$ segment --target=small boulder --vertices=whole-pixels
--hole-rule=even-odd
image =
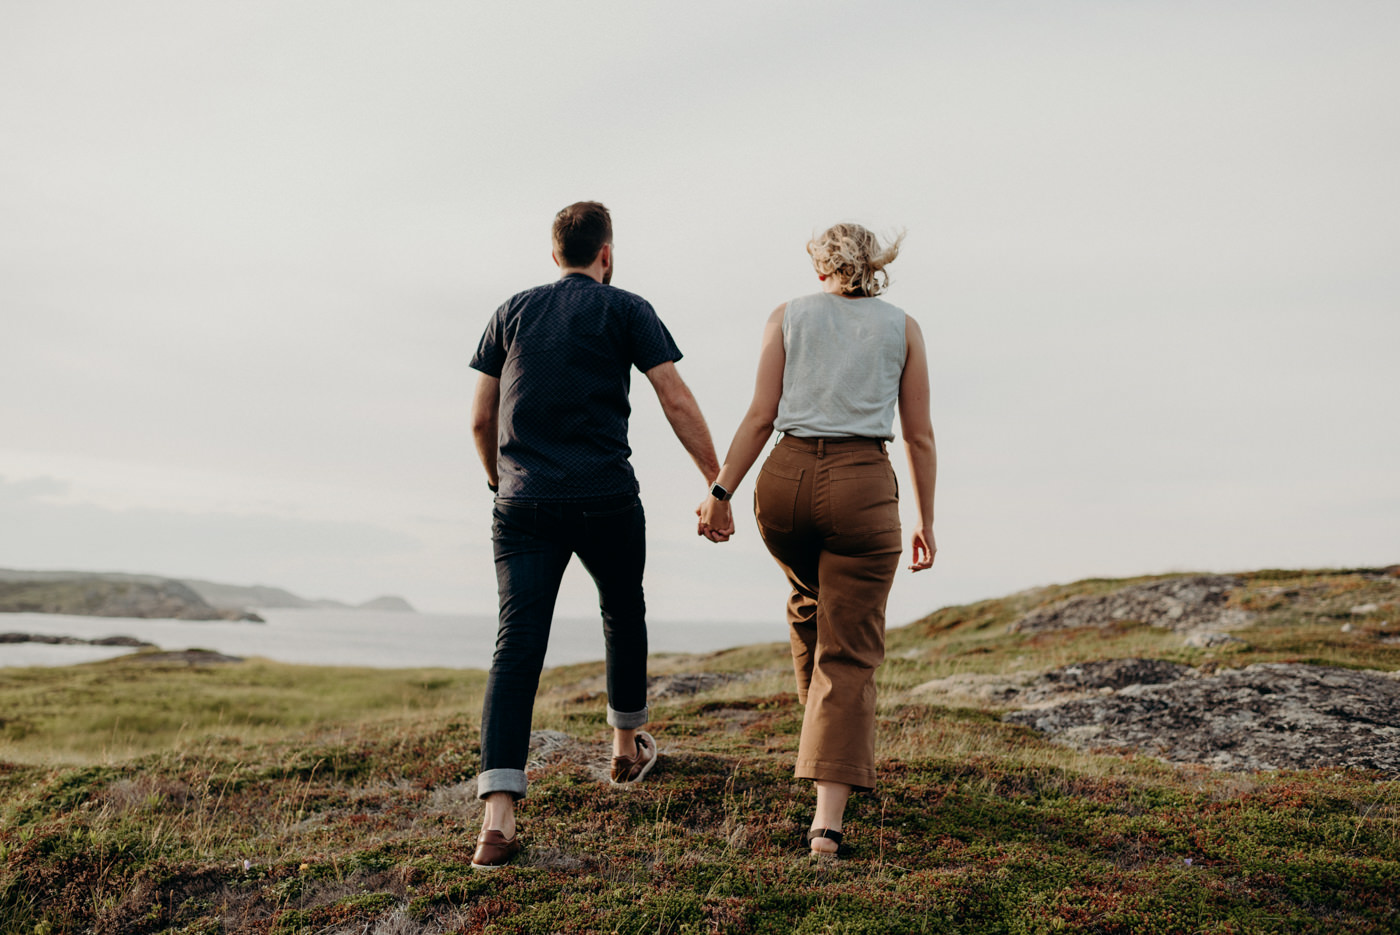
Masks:
[[[1107,696],[1076,699],[1049,707],[1011,712],[1005,719],[1031,727],[1078,749],[1131,749],[1174,762],[1200,764],[1226,770],[1304,769],[1335,766],[1375,770],[1400,778],[1400,673],[1349,669],[1305,664],[1262,663],[1210,675],[1151,685],[1132,685]]]
[[[1191,575],[1126,587],[1107,594],[1079,596],[1033,610],[1010,624],[1010,632],[1035,632],[1086,627],[1104,628],[1121,622],[1134,622],[1180,631],[1187,631],[1207,627],[1219,630],[1245,626],[1255,618],[1251,612],[1228,606],[1229,593],[1243,584],[1242,578],[1230,575]]]

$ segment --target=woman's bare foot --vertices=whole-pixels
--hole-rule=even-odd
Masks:
[[[851,785],[825,780],[816,780],[815,784],[816,794],[816,806],[811,831],[815,832],[824,829],[835,834],[835,838],[820,837],[809,832],[809,846],[813,854],[836,854],[839,848],[844,810],[851,791]]]

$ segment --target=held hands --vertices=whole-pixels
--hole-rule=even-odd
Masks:
[[[708,494],[695,511],[698,518],[697,534],[705,537],[714,542],[725,542],[731,537],[735,530],[730,502],[718,500]]]
[[[937,548],[931,525],[918,530],[913,534],[911,546],[912,563],[909,567],[909,571],[916,572],[930,568],[933,564]]]

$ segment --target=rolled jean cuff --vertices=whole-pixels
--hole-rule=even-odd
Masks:
[[[477,797],[482,800],[492,793],[510,792],[516,800],[525,797],[527,785],[526,774],[522,769],[496,768],[479,773],[477,780]]]
[[[649,707],[645,707],[637,712],[620,712],[614,709],[609,705],[607,709],[607,723],[611,726],[618,729],[635,729],[646,725],[649,721]]]

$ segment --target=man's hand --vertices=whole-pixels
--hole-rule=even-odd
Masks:
[[[909,571],[916,572],[930,568],[933,564],[937,548],[931,526],[919,529],[913,534],[911,547],[912,563],[909,567]]]
[[[697,534],[705,537],[714,542],[725,542],[731,537],[735,530],[730,502],[720,501],[712,496],[707,496],[696,509],[698,519]]]

